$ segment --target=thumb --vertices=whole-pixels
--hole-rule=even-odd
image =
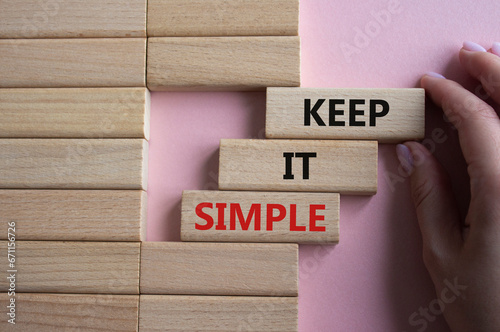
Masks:
[[[463,241],[462,237],[460,219],[455,200],[452,193],[449,177],[443,167],[429,151],[422,145],[416,142],[408,142],[403,145],[397,145],[397,155],[403,167],[411,176],[411,190],[423,241],[424,261],[432,277],[438,267],[450,264],[459,252]]]

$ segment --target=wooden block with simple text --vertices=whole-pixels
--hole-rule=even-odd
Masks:
[[[298,36],[292,37],[176,37],[148,38],[147,71],[148,88],[153,91],[200,90],[254,90],[263,89],[268,86],[300,86],[300,40]]]
[[[326,192],[334,192],[344,194],[375,194],[377,190],[377,165],[378,145],[376,141],[329,141],[307,140],[269,140],[247,139],[222,139],[220,143],[219,186],[220,190],[295,191]]]
[[[8,232],[8,223],[15,222],[15,234],[17,240],[43,240],[98,241],[146,241],[146,220],[147,198],[146,192],[138,190],[0,190],[0,239],[6,240]]]
[[[328,243],[337,243],[339,239],[339,194],[333,193],[314,193],[219,191],[184,191],[182,198],[182,212],[181,237],[182,241],[246,242]]]
[[[139,329],[143,332],[164,331],[197,331],[201,332],[216,331],[225,331],[229,332],[238,331],[273,332],[296,332],[298,328],[298,302],[296,297],[251,297],[243,296],[239,297],[217,296],[179,296],[157,295],[140,295]]]
[[[219,243],[143,242],[141,249],[141,278],[140,282],[141,294],[196,295],[243,295],[266,296],[297,296],[298,268],[298,245],[292,244]]]
[[[139,295],[99,295],[61,294],[21,293],[16,293],[15,297],[10,297],[5,293],[1,293],[0,298],[2,319],[0,323],[0,330],[5,332],[16,331],[54,332],[61,331],[118,331],[129,332],[138,330],[139,302]],[[15,325],[9,322],[12,318],[10,305],[13,298],[15,299],[15,320]]]
[[[83,39],[8,39],[0,40],[0,88],[99,87],[145,87],[146,38],[105,38],[99,39],[85,38]]]
[[[84,1],[76,0],[55,0],[49,1],[27,0],[16,0],[15,3],[7,1],[0,2],[0,38],[63,38],[142,37],[146,37],[146,0],[129,0],[125,2],[120,0],[88,0]]]
[[[142,138],[149,139],[150,93],[146,88],[51,88],[47,89],[31,88],[21,89],[0,89],[0,137],[7,138]]]
[[[423,89],[361,89],[267,88],[266,124],[266,138],[330,139],[362,139],[375,140],[386,143],[390,143],[422,139],[425,133],[425,93]]]
[[[230,1],[224,0],[148,0],[148,36],[155,37],[176,36],[174,37],[189,36],[265,36],[298,35],[299,17],[299,0],[234,0]]]
[[[11,266],[7,259],[8,255],[7,243],[13,242],[1,241],[0,254],[5,258],[0,264],[2,271],[9,271],[14,270],[15,287],[16,293],[62,293],[115,294],[139,294],[139,277],[140,243],[122,242],[73,242],[51,241],[15,241],[15,251],[9,246],[9,252],[15,256],[15,264]],[[0,291],[7,291],[12,281],[8,278],[0,278]]]
[[[148,141],[141,139],[0,139],[0,188],[9,189],[147,189]]]

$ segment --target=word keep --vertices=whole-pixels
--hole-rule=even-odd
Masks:
[[[347,100],[343,99],[329,99],[328,102],[329,113],[328,122],[328,126],[346,126],[346,121],[341,121],[336,118],[338,116],[343,116],[346,109],[348,109],[349,114],[347,126],[366,126],[366,122],[364,121],[357,120],[357,116],[364,116],[365,112],[361,105],[369,105],[369,126],[376,126],[376,119],[386,116],[389,112],[390,107],[387,101],[380,99],[370,99],[368,102],[363,99],[351,99]],[[325,103],[326,99],[318,99],[312,107],[312,99],[304,99],[304,126],[311,126],[311,119],[312,117],[318,126],[326,126],[325,122],[318,113],[318,111]],[[345,105],[348,104],[348,107],[344,110],[341,105]]]

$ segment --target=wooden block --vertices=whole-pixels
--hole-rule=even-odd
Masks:
[[[48,1],[26,0],[16,0],[15,4],[4,1],[0,2],[0,38],[64,38],[113,37],[146,37],[146,0],[127,0],[126,2],[118,0],[88,0],[84,1],[74,0],[56,0]]]
[[[378,146],[376,141],[340,141],[290,140],[257,140],[235,139],[222,139],[220,145],[219,188],[223,190],[299,191],[322,192],[337,192],[343,194],[375,194],[377,189],[377,162]]]
[[[0,139],[0,188],[11,189],[146,189],[147,183],[148,141],[140,139]]]
[[[237,243],[190,243],[168,242],[143,242],[141,250],[141,278],[140,282],[141,294],[196,295],[244,295],[267,296],[297,296],[298,264],[298,246],[294,244],[259,244]]]
[[[146,88],[58,88],[36,89],[0,89],[0,137],[9,138],[143,138],[149,139],[150,94]]]
[[[27,88],[72,87],[145,87],[145,66],[146,38],[141,38],[89,39],[12,39],[0,40],[0,88]]]
[[[184,36],[274,36],[286,35],[297,36],[299,24],[299,0],[293,0],[186,0],[148,0],[148,36],[158,37],[173,36],[179,37]]]
[[[200,331],[220,331],[293,332],[298,330],[298,310],[297,297],[237,297],[215,296],[186,296],[140,295],[140,304],[139,327],[141,332],[162,331]]]
[[[182,213],[181,236],[182,241],[247,242],[328,243],[337,243],[339,239],[339,194],[331,193],[296,193],[272,192],[184,191],[182,198]]]
[[[3,292],[0,296],[2,319],[0,323],[0,330],[5,332],[14,331],[27,331],[46,332],[69,331],[138,331],[139,295],[89,295],[67,294],[50,294],[16,293],[15,298],[15,326],[7,320],[13,319],[8,315],[10,302],[9,296]]]
[[[267,93],[266,130],[266,138],[340,139],[361,139],[376,140],[386,143],[390,143],[422,139],[425,133],[425,93],[423,89],[324,89],[302,88],[268,88]]]
[[[155,91],[182,90],[251,90],[262,89],[268,86],[300,86],[300,37],[170,37],[164,38],[148,38],[147,80],[149,89]]]
[[[50,241],[16,241],[14,254],[16,260],[14,270],[16,270],[16,293],[70,293],[139,294],[139,275],[140,243],[122,242],[72,242]],[[0,249],[1,257],[5,257],[0,264],[3,272],[14,269],[8,264],[7,256],[7,242],[2,240]],[[0,278],[0,291],[6,291],[9,287],[9,280],[5,278]],[[93,231],[101,231],[97,229]]]
[[[16,222],[16,239],[21,240],[53,240],[90,241],[146,241],[146,220],[147,198],[146,192],[138,190],[122,190],[118,191],[100,190],[0,190],[0,239],[7,240],[8,222]]]

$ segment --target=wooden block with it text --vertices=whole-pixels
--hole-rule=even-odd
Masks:
[[[220,143],[219,189],[224,190],[275,191],[292,191],[331,192],[343,194],[375,194],[377,190],[377,166],[378,144],[374,141],[329,141],[307,140],[269,140],[247,139],[222,139]]]
[[[263,36],[298,35],[299,17],[299,0],[234,0],[230,1],[221,0],[148,0],[148,36],[155,37],[176,36],[174,37],[187,36],[197,37],[202,36]]]
[[[339,194],[331,193],[308,193],[221,191],[184,191],[182,198],[182,212],[181,237],[182,241],[246,242],[328,243],[337,243],[339,239]]]
[[[0,137],[7,138],[144,138],[149,139],[150,93],[146,88],[51,88],[47,89],[31,88],[21,89],[0,89]]]
[[[238,331],[283,332],[296,332],[298,328],[298,302],[296,297],[250,297],[244,296],[238,297],[216,296],[179,296],[157,295],[140,295],[140,304],[139,328],[141,332],[159,331],[200,331],[225,331],[229,332]]]
[[[425,93],[423,89],[361,89],[267,88],[266,124],[266,138],[332,139],[362,139],[375,140],[386,143],[391,143],[422,139],[425,133]]]
[[[146,38],[105,38],[99,39],[86,38],[82,39],[10,39],[0,40],[0,88],[38,88],[81,87],[145,87]]]
[[[146,241],[146,220],[147,198],[146,192],[138,190],[14,190],[0,190],[0,239],[7,240],[9,223],[15,223],[15,234],[17,240],[45,240],[54,241],[59,240],[82,241]]]
[[[92,37],[96,38],[111,37],[146,37],[146,0],[129,0],[125,3],[121,0],[88,0],[84,1],[76,0],[54,0],[50,1],[28,0],[16,0],[15,4],[4,1],[0,2],[0,38],[4,39],[9,38],[87,38]]]
[[[1,313],[3,318],[0,322],[0,330],[5,332],[14,331],[30,331],[43,332],[66,331],[118,331],[129,332],[138,330],[139,302],[139,295],[95,295],[65,294],[15,293],[15,307],[16,315],[14,321],[15,325],[9,322],[14,317],[10,314],[11,298],[5,293],[1,293],[0,298],[2,305]]]
[[[142,294],[197,295],[297,296],[298,270],[298,246],[294,244],[263,244],[241,243],[203,243],[171,242],[143,242],[141,249],[141,276],[140,285]]]
[[[153,91],[200,90],[256,90],[263,89],[268,86],[300,86],[300,40],[298,36],[288,37],[181,37],[148,38],[147,80],[148,88]]]
[[[148,141],[140,139],[0,139],[0,188],[5,189],[140,189],[146,189],[147,185]]]
[[[16,293],[76,293],[99,294],[139,294],[139,277],[140,243],[110,242],[73,242],[51,241],[15,241],[15,262],[13,267],[9,265],[7,258],[7,244],[12,242],[1,241],[0,254],[6,258],[0,265],[3,271],[16,270],[15,275]],[[5,292],[9,287],[12,278],[1,278],[0,283],[0,291]]]

